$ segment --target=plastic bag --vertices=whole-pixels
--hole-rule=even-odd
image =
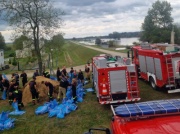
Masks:
[[[9,115],[21,115],[25,113],[25,111],[20,111],[18,108],[18,103],[17,102],[13,102],[12,105],[12,106],[14,109],[14,111],[10,112]]]
[[[6,90],[3,90],[2,97],[3,100],[6,100]]]
[[[61,119],[65,118],[65,114],[63,110],[61,109],[57,115],[58,116],[56,117]]]
[[[70,104],[69,107],[69,108],[71,111],[75,111],[77,108],[78,107],[74,104]]]
[[[43,105],[45,106],[41,106],[36,109],[35,112],[36,115],[43,114],[48,112],[48,105]]]
[[[57,78],[53,76],[50,76],[51,81],[52,80],[56,80],[57,82]]]
[[[77,102],[83,102],[83,98],[81,97],[77,97]]]
[[[86,91],[89,92],[93,92],[95,90],[92,88],[87,88]]]
[[[7,119],[4,123],[4,129],[9,129],[14,127],[14,120],[16,119],[12,119],[11,118]]]

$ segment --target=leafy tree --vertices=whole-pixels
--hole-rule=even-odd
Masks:
[[[8,21],[9,23],[15,27],[15,31],[19,34],[20,33],[27,36],[28,38],[32,39],[39,65],[39,72],[42,73],[42,59],[40,51],[41,49],[39,45],[40,43],[40,38],[45,37],[51,36],[55,34],[59,33],[58,27],[59,29],[62,24],[61,14],[63,16],[63,12],[54,8],[49,0],[0,0],[0,6],[1,14],[4,15],[4,19]]]
[[[13,46],[15,50],[21,49],[22,51],[23,47],[23,42],[29,40],[27,36],[23,35],[21,35],[21,36],[16,38],[13,43]]]
[[[6,47],[5,40],[0,31],[0,49],[5,49]]]
[[[95,43],[95,44],[100,45],[101,43],[101,39],[100,38],[96,38]]]
[[[12,63],[12,65],[16,66],[17,64],[16,58],[14,56]]]
[[[142,25],[142,31],[143,29],[140,39],[141,41],[156,42],[170,42],[170,35],[172,28],[173,19],[171,16],[172,7],[171,6],[167,1],[159,1],[159,0],[154,3],[153,2],[152,8],[148,10],[148,13],[144,20],[144,22]]]
[[[175,35],[175,39],[174,37],[175,41],[175,44],[180,44],[180,24],[175,24],[173,30],[174,28]]]
[[[59,50],[64,43],[64,39],[62,35],[63,34],[56,34],[58,35],[54,35],[51,40],[50,43],[51,44],[51,48],[56,49],[58,49]]]

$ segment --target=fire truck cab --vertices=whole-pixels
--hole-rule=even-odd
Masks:
[[[138,74],[138,76],[142,78],[147,81],[149,81],[153,89],[162,88],[168,88],[168,93],[171,93],[180,92],[180,48],[177,47],[173,45],[167,44],[149,44],[147,45],[133,46],[131,49],[132,54],[131,52],[132,61],[136,66],[136,70]],[[130,57],[129,53],[128,52],[128,57]]]
[[[139,94],[139,90],[137,80],[137,76],[135,68],[135,65],[131,63],[130,59],[118,57],[118,56],[113,57],[108,55],[99,55],[101,56],[96,56],[92,58],[92,68],[93,84],[96,91],[97,98],[100,104],[107,104],[118,103],[135,101],[139,101],[140,99]]]
[[[88,130],[90,131],[84,134],[92,134],[93,131],[104,131],[104,134],[156,134],[179,134],[180,132],[180,99],[171,99],[169,100],[164,100],[150,101],[131,104],[125,104],[117,106],[115,106],[111,105],[111,109],[113,113],[113,115],[112,120],[110,125],[110,129],[106,128],[92,128]]]

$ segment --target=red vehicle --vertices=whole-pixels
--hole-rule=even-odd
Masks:
[[[180,84],[180,50],[174,46],[173,46],[169,44],[153,44],[151,45],[150,45],[133,46],[131,50],[132,50],[132,60],[135,65],[139,76],[145,80],[150,82],[151,86],[155,89],[159,88],[163,88],[165,87],[169,89],[167,93],[171,93],[180,92],[180,88],[179,90]]]
[[[114,57],[105,55],[99,55],[101,56],[96,56],[92,58],[92,67],[93,83],[95,90],[96,88],[96,93],[98,100],[100,104],[107,104],[118,103],[135,101],[139,101],[140,99],[139,94],[139,90],[137,82],[137,76],[134,64],[131,64],[130,59],[118,57]]]
[[[110,127],[111,129],[106,128],[102,129],[94,129],[92,128],[88,130],[90,131],[84,134],[92,134],[93,131],[103,131],[107,134],[179,134],[180,132],[180,104],[180,99],[174,99],[172,100],[166,100],[154,101],[146,102],[131,104],[127,104],[121,105],[115,108],[112,105],[111,108],[112,110],[114,115],[112,119]]]

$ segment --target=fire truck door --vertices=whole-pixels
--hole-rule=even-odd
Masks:
[[[119,70],[117,71],[110,71],[109,73],[110,77],[110,81],[109,79],[110,83],[110,88],[112,95],[113,93],[122,92],[127,92],[126,76],[126,74],[125,70]]]

